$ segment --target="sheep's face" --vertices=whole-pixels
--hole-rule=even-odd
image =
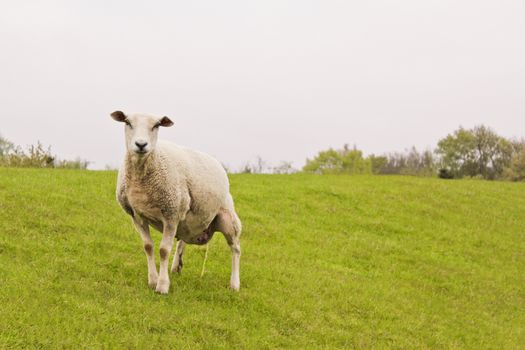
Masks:
[[[156,117],[151,115],[141,114],[126,115],[120,111],[116,111],[111,114],[111,116],[114,120],[125,123],[125,131],[126,147],[129,153],[131,152],[139,157],[145,156],[155,149],[157,142],[158,134],[158,130],[160,126],[167,127],[172,126],[173,122],[167,117]]]

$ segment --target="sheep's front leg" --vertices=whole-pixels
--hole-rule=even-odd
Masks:
[[[154,253],[154,243],[150,235],[149,227],[148,223],[138,218],[133,218],[134,224],[137,230],[141,235],[143,241],[143,245],[145,253],[147,257],[148,271],[148,283],[149,287],[154,288],[156,287],[158,279],[158,274],[156,268]]]
[[[178,240],[177,243],[176,250],[173,261],[171,269],[171,273],[176,272],[181,273],[183,266],[183,262],[182,258],[184,250],[184,248],[186,244],[183,240]]]
[[[160,261],[159,278],[156,287],[156,292],[163,294],[167,294],[169,290],[170,282],[168,273],[168,269],[169,257],[173,246],[177,225],[175,224],[164,224],[163,236],[160,245]]]

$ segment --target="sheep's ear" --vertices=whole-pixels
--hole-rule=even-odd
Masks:
[[[161,118],[159,122],[159,125],[165,127],[169,127],[175,124],[166,116],[165,116]]]
[[[112,113],[111,112],[111,117],[116,121],[120,122],[124,122],[126,119],[127,118],[125,114],[121,111],[116,111]]]

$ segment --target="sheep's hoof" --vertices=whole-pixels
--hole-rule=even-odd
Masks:
[[[161,280],[159,279],[155,289],[157,293],[163,294],[167,294],[169,290],[170,283],[169,280]]]
[[[153,289],[155,289],[157,285],[158,278],[159,277],[155,275],[153,276],[148,276],[148,286]]]
[[[233,291],[238,292],[240,289],[240,284],[239,282],[235,283],[236,282],[231,282],[230,285],[230,287]]]
[[[182,272],[183,264],[182,260],[180,260],[179,264],[175,265],[173,265],[171,269],[171,273],[175,273],[175,272],[179,274]]]

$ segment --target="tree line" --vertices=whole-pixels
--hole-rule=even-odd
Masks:
[[[490,180],[498,180],[525,181],[525,140],[509,140],[499,135],[488,127],[481,125],[470,129],[460,128],[439,141],[436,148],[432,150],[419,151],[414,147],[404,152],[364,156],[362,151],[355,147],[351,148],[347,145],[340,149],[330,149],[319,152],[313,159],[308,159],[302,171],[320,174],[393,174],[423,176],[436,176],[449,179],[470,178],[478,178]]]
[[[476,178],[491,180],[525,181],[525,139],[506,139],[488,127],[480,125],[470,129],[460,128],[438,141],[436,148],[420,151],[413,147],[403,152],[386,153],[379,155],[373,154],[366,156],[356,146],[352,147],[345,145],[340,149],[331,149],[320,151],[313,159],[307,159],[302,172],[321,174],[368,174],[387,175],[391,174],[421,176],[436,176],[447,179]],[[50,147],[45,147],[39,142],[24,149],[16,145],[4,138],[0,137],[0,166],[50,168],[87,169],[89,162],[78,158],[74,160],[61,160],[52,154]],[[256,161],[245,163],[238,173],[261,173],[288,174],[300,171],[293,167],[291,162],[284,161],[273,167],[259,156]]]

